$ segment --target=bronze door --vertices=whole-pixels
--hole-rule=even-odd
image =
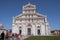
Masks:
[[[31,35],[31,28],[28,28],[27,33],[28,31],[28,35]]]

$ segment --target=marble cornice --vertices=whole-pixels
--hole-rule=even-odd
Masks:
[[[35,20],[40,19],[44,19],[44,17],[37,17],[33,18],[35,17],[28,18],[26,17],[24,18],[20,17],[22,18],[16,18],[16,20],[21,20],[26,19],[24,20],[29,19],[37,19]]]

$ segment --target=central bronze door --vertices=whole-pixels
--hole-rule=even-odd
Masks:
[[[39,36],[40,34],[40,30],[38,28],[37,33]]]
[[[22,32],[20,29],[19,32],[20,36]]]
[[[27,34],[30,35],[31,35],[31,28],[28,28],[27,30]]]

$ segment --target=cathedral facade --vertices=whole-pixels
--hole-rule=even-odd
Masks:
[[[41,14],[36,12],[36,6],[29,3],[27,5],[23,6],[23,9],[21,14],[17,16],[13,17],[12,32],[13,33],[15,33],[23,35],[33,35],[35,36],[38,35],[36,36],[41,35],[50,35],[50,27],[47,21],[47,20],[46,16],[45,16]]]

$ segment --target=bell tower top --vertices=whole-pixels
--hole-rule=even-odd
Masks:
[[[35,13],[36,11],[36,6],[31,4],[31,3],[26,4],[28,5],[23,6],[23,13]]]

